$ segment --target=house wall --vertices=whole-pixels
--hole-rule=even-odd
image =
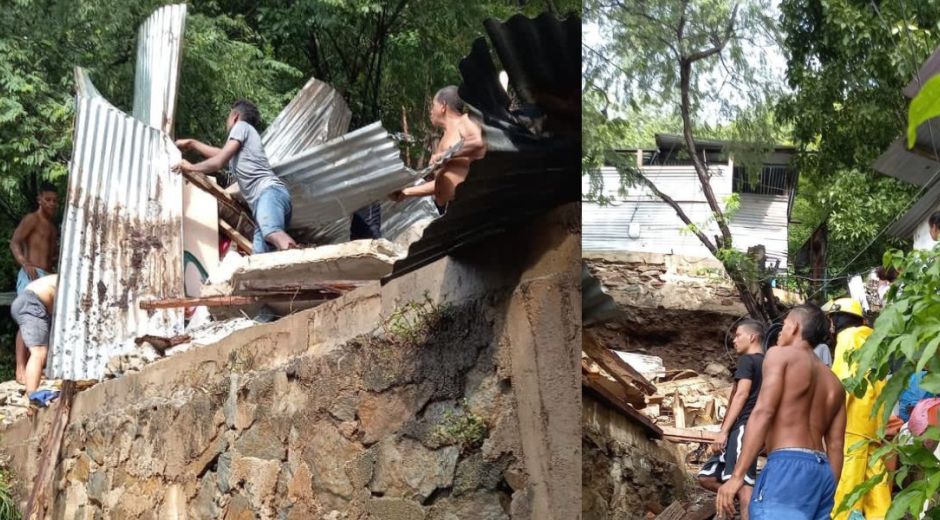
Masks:
[[[624,195],[620,193],[620,178],[615,168],[604,168],[601,174],[604,181],[604,195],[613,201],[605,206],[591,202],[583,202],[583,250],[588,251],[623,251],[672,254],[693,257],[707,257],[712,256],[695,235],[685,230],[686,226],[671,207],[651,193],[645,186],[630,187]],[[787,198],[783,196],[741,194],[741,207],[731,221],[731,231],[737,247],[741,249],[763,243],[769,258],[780,259],[780,268],[786,268],[787,236]],[[662,191],[674,199],[694,223],[706,223],[710,218],[710,211],[693,168],[688,166],[648,166],[643,169],[645,175]],[[712,168],[711,184],[717,199],[721,202],[732,193],[732,174],[729,165],[717,165]],[[707,235],[712,236],[718,233],[717,226],[712,222],[708,227]],[[590,187],[590,177],[584,177],[582,191],[586,194]]]

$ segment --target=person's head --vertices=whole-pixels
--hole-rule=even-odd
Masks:
[[[937,241],[940,234],[940,211],[935,211],[929,218],[929,233],[932,240]]]
[[[820,308],[812,304],[801,304],[791,309],[787,314],[777,342],[781,347],[803,343],[811,350],[821,343],[825,343],[829,336],[828,321]]]
[[[743,354],[755,348],[761,348],[765,330],[763,324],[756,320],[748,319],[739,323],[736,329],[733,342],[735,349],[738,354]]]
[[[894,282],[897,278],[898,273],[894,267],[886,268],[882,266],[878,266],[875,270],[875,274],[878,278],[881,281],[890,283]]]
[[[832,327],[831,331],[833,336],[837,336],[841,331],[847,328],[860,326],[864,324],[864,316],[862,306],[857,300],[847,297],[837,299],[829,302],[823,307],[823,311],[827,314],[831,322]]]
[[[432,125],[441,128],[444,126],[447,116],[450,115],[460,116],[464,113],[466,106],[464,102],[459,96],[458,87],[452,85],[444,87],[437,91],[432,100],[430,111],[430,121]]]
[[[257,130],[260,126],[261,122],[260,112],[254,104],[244,99],[238,99],[232,106],[226,122],[227,128],[230,131],[235,124],[240,121],[246,122]]]
[[[37,197],[37,201],[39,210],[48,217],[52,217],[58,208],[58,194],[55,186],[45,180],[40,186],[39,193]]]

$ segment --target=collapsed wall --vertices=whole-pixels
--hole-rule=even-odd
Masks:
[[[666,441],[657,441],[649,438],[647,432],[639,425],[598,399],[586,394],[583,398],[583,412],[582,423],[583,433],[582,456],[583,469],[582,514],[584,520],[625,520],[645,517],[647,511],[658,513],[674,501],[688,499],[691,482],[675,448]]]
[[[103,382],[76,395],[46,518],[386,518],[576,518],[580,499],[580,384],[577,366],[580,349],[579,235],[580,209],[570,204],[523,228],[380,286],[372,283],[325,305],[271,323],[240,330],[217,344],[182,353],[115,380]],[[19,421],[1,433],[0,448],[9,459],[21,498],[30,487],[42,456],[38,452],[53,413],[45,411],[32,421]]]
[[[616,302],[619,316],[606,325],[594,328],[608,348],[652,355],[662,358],[667,370],[691,369],[701,373],[710,363],[719,362],[730,366],[733,362],[733,354],[725,344],[726,336],[736,320],[745,315],[746,311],[733,287],[719,274],[724,272],[715,259],[702,259],[660,254],[621,252],[601,253],[592,252],[584,258],[590,272],[600,280],[605,290]]]

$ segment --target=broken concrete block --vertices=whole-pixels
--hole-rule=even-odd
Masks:
[[[246,258],[242,266],[233,272],[231,284],[236,290],[248,289],[253,285],[288,285],[306,281],[367,280],[377,280],[391,273],[393,263],[404,255],[405,251],[386,240],[360,240],[305,249],[297,249],[254,255]]]

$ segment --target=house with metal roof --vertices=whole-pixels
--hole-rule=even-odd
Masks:
[[[876,160],[873,166],[876,171],[919,187],[918,198],[886,231],[889,235],[913,240],[913,249],[930,249],[936,243],[930,238],[928,220],[933,212],[940,210],[940,153],[940,121],[936,117],[918,126],[915,145],[908,150],[904,136],[898,137]],[[908,99],[913,99],[919,92],[922,85],[928,80],[940,72],[940,48],[937,48],[921,67],[915,77],[902,91]]]
[[[732,214],[730,227],[735,247],[741,251],[761,244],[765,248],[768,268],[785,269],[787,265],[788,231],[798,174],[791,166],[791,159],[796,151],[794,147],[778,146],[764,158],[760,173],[752,175],[727,152],[729,142],[717,140],[697,140],[696,152],[707,166],[711,175],[711,186],[718,200],[723,203],[733,194],[739,195],[740,205]],[[622,188],[619,172],[613,167],[604,167],[602,171],[604,204],[583,196],[583,250],[599,252],[635,252],[671,254],[693,257],[711,257],[710,253],[694,234],[690,233],[672,208],[643,185]],[[656,149],[623,149],[622,153],[636,158],[636,165],[659,190],[673,198],[696,225],[707,230],[706,235],[713,236],[719,233],[691,161],[687,156],[682,136],[659,134],[656,138]],[[589,194],[591,179],[587,175],[583,179],[582,194]]]

